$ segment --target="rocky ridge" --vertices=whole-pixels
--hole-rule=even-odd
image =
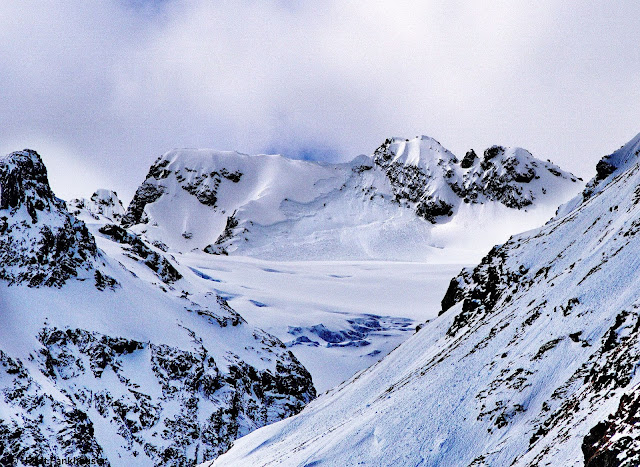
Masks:
[[[480,233],[486,231],[487,213],[474,206],[487,206],[501,218],[516,212],[538,211],[531,219],[549,218],[558,206],[581,188],[580,180],[551,163],[538,160],[521,148],[490,147],[480,159],[471,150],[462,161],[432,138],[424,136],[409,140],[392,138],[385,141],[371,156],[360,156],[349,163],[332,165],[290,160],[279,156],[265,155],[249,156],[237,153],[206,150],[174,150],[160,157],[152,166],[129,206],[122,225],[154,242],[160,242],[177,251],[199,250],[214,254],[239,254],[267,259],[292,259],[293,250],[297,259],[386,259],[392,250],[395,260],[437,253],[448,240],[439,238],[438,227],[456,220],[451,237],[469,235],[469,225],[476,225]],[[416,238],[424,239],[423,252],[411,250]],[[414,232],[412,241],[389,248],[390,244],[409,237],[409,232]],[[538,221],[528,224],[517,221],[521,228],[534,227]],[[168,215],[170,209],[185,213]],[[181,232],[176,232],[175,225],[183,226]],[[344,243],[351,236],[352,244]]]
[[[91,276],[98,254],[95,242],[84,224],[69,214],[63,201],[55,197],[49,186],[46,169],[38,153],[28,149],[0,157],[0,279],[13,284],[25,283],[31,286],[61,286],[69,279],[75,277],[86,278]]]
[[[75,213],[95,223],[95,237],[50,190],[45,166],[36,152],[25,150],[0,158],[0,303],[3,311],[0,326],[0,465],[41,465],[61,462],[174,466],[187,465],[217,456],[228,449],[235,439],[259,427],[296,413],[316,395],[309,373],[278,339],[247,324],[221,297],[198,285],[197,277],[163,250],[115,224],[122,213],[114,193],[100,190],[90,200],[70,203]]]
[[[535,159],[529,152],[521,148],[507,148],[500,146],[493,146],[485,150],[482,159],[478,158],[474,150],[470,150],[461,161],[432,138],[422,136],[412,140],[397,138],[387,139],[374,153],[374,160],[385,172],[391,183],[397,201],[409,203],[415,210],[417,215],[433,223],[440,222],[453,215],[461,203],[481,204],[490,201],[498,202],[509,208],[522,209],[532,205],[547,194],[547,190],[553,189],[553,183],[548,182],[555,177],[566,183],[577,183],[579,179],[551,163]]]
[[[87,216],[87,221],[91,221],[96,222],[104,219],[113,222],[120,222],[126,212],[123,205],[116,192],[104,189],[99,189],[88,199],[83,198],[70,200],[67,204],[71,214],[77,217],[83,216]]]

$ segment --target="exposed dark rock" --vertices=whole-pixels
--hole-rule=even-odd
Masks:
[[[145,206],[158,200],[165,191],[162,187],[145,181],[136,191],[134,197],[129,205],[125,214],[122,220],[122,226],[129,227],[136,224],[147,223],[148,219],[144,212]]]
[[[536,167],[537,163],[530,154],[528,158],[518,158],[512,157],[496,160],[496,156],[504,154],[505,148],[498,146],[494,146],[485,150],[484,157],[479,168],[464,175],[463,188],[458,189],[455,193],[464,198],[465,202],[474,203],[482,199],[486,199],[500,202],[509,208],[520,209],[532,205],[535,200],[534,196],[525,186],[537,177]]]
[[[36,337],[37,343],[25,362],[0,351],[0,393],[3,405],[0,421],[0,465],[60,465],[68,463],[110,465],[106,457],[117,463],[122,453],[158,466],[192,465],[216,457],[231,447],[234,440],[250,431],[299,412],[316,395],[310,375],[280,341],[262,331],[239,329],[247,323],[221,298],[217,298],[219,316],[189,299],[189,292],[183,292],[184,299],[170,298],[178,313],[216,328],[237,326],[247,355],[254,356],[251,365],[229,351],[221,352],[215,341],[216,362],[197,334],[189,330],[182,349],[160,342],[139,341],[72,327],[62,329],[46,324]],[[122,286],[98,268],[103,259],[85,225],[67,211],[64,202],[55,198],[47,182],[45,167],[35,151],[23,151],[0,159],[0,254],[0,279],[15,283],[62,286],[72,276],[86,281],[84,291],[115,289]],[[121,245],[123,254],[144,264],[169,284],[182,277],[174,265],[161,253],[139,236],[113,223],[100,227],[100,234]],[[154,189],[163,190],[149,182],[138,190],[138,202],[128,213],[138,220],[144,217],[144,204],[153,198]],[[161,179],[169,176],[168,165],[161,160],[149,175]],[[102,329],[110,317],[118,321],[124,311],[115,306],[112,314],[97,317]],[[104,427],[113,430],[114,439],[109,441],[112,448],[103,453]],[[240,181],[241,174],[222,170],[221,175],[233,183]],[[54,320],[66,322],[64,311],[53,308]],[[108,209],[114,205],[98,197],[91,201]],[[71,310],[69,320],[93,310]],[[106,304],[117,295],[104,296]],[[81,291],[70,289],[69,298]],[[140,336],[154,335],[142,329]],[[124,299],[122,308],[132,305]],[[90,324],[92,315],[82,321]]]
[[[416,214],[434,224],[443,217],[449,217],[453,214],[454,206],[439,198],[428,193],[429,185],[433,175],[427,173],[420,167],[391,161],[393,155],[390,149],[393,140],[387,139],[384,144],[377,149],[374,154],[374,162],[385,171],[393,190],[396,201],[411,203],[414,207]]]
[[[304,345],[308,346],[317,347],[320,345],[319,342],[312,340],[306,336],[300,336],[293,340],[293,341],[286,343],[287,347],[292,347],[298,345]]]
[[[183,181],[181,185],[182,188],[197,198],[199,202],[207,206],[216,207],[217,203],[217,194],[219,186],[223,179],[231,180],[234,183],[238,183],[242,177],[242,173],[238,172],[230,172],[223,168],[219,171],[214,171],[207,173],[201,173],[193,177],[189,182]]]
[[[431,200],[421,201],[416,207],[416,214],[434,224],[437,222],[438,218],[445,217],[449,217],[453,215],[453,206],[441,200]]]
[[[582,445],[585,467],[636,466],[640,464],[640,433],[637,428],[640,424],[640,392],[637,387],[632,391],[625,394],[621,397],[617,411],[609,416],[606,420],[595,425],[584,438]]]
[[[498,246],[493,248],[490,252],[472,272],[468,269],[463,270],[458,277],[453,279],[443,300],[441,314],[458,302],[462,302],[462,311],[455,318],[447,334],[453,336],[462,328],[480,319],[484,315],[492,313],[496,304],[508,290],[516,286],[523,275],[521,272],[515,273],[504,268],[504,261],[507,254],[505,248]]]
[[[616,167],[603,159],[599,161],[596,165],[596,180],[600,181],[605,179],[611,174],[615,171]]]
[[[459,273],[460,274],[451,280],[447,290],[441,302],[441,310],[439,314],[442,314],[459,302],[463,299],[466,292],[471,285],[471,276],[474,269],[466,268]]]
[[[10,210],[12,214],[24,204],[32,218],[32,224],[37,222],[37,211],[50,210],[54,208],[62,208],[63,202],[55,198],[48,182],[47,171],[38,153],[28,148],[8,155],[0,159],[0,210]]]
[[[30,149],[13,153],[0,159],[0,214],[7,213],[0,217],[0,280],[7,280],[10,284],[25,283],[31,286],[60,286],[72,277],[76,277],[81,270],[88,271],[93,268],[93,261],[97,256],[97,249],[93,238],[84,224],[68,213],[64,202],[55,197],[48,182],[46,169],[38,154]]]
[[[100,270],[95,270],[94,277],[95,281],[95,285],[98,290],[104,290],[107,288],[113,290],[119,285],[117,281],[113,278],[104,274]]]
[[[238,171],[230,172],[224,168],[222,168],[219,172],[221,176],[229,180],[234,183],[238,183],[240,181],[243,174],[242,173]]]
[[[114,224],[107,224],[100,228],[99,232],[114,241],[128,246],[125,250],[131,253],[137,259],[142,262],[153,271],[164,282],[170,284],[182,278],[182,276],[169,260],[163,255],[153,250],[137,235],[121,227]]]
[[[471,167],[477,159],[477,155],[473,149],[470,149],[465,155],[461,162],[460,167],[464,169],[467,169]]]
[[[224,255],[228,255],[227,247],[226,243],[233,238],[234,234],[234,229],[238,226],[238,222],[235,216],[235,212],[230,216],[228,217],[226,223],[225,228],[223,232],[217,239],[215,243],[206,246],[203,251],[210,254]]]
[[[505,152],[505,148],[501,146],[495,145],[494,145],[484,151],[484,161],[488,161]]]
[[[166,169],[170,162],[168,159],[163,159],[161,155],[156,161],[150,168],[146,178],[153,178],[159,180],[167,178],[172,172]]]
[[[77,217],[84,214],[89,216],[97,221],[101,221],[103,217],[113,222],[120,222],[125,212],[125,210],[116,192],[104,189],[100,189],[93,193],[89,200],[83,198],[70,200],[66,205],[71,214]]]
[[[373,168],[374,167],[370,165],[366,165],[362,164],[364,165],[359,165],[352,168],[353,172],[357,173],[361,173],[372,170]]]
[[[136,224],[147,223],[148,219],[144,211],[146,205],[157,201],[166,190],[161,181],[173,174],[183,189],[195,197],[202,204],[216,208],[217,203],[217,192],[223,178],[237,184],[241,179],[243,173],[236,171],[231,172],[224,168],[218,171],[205,172],[199,173],[194,169],[186,167],[182,170],[171,171],[168,167],[171,161],[160,157],[151,167],[144,182],[140,185],[123,218],[122,224],[125,228]]]
[[[118,443],[129,451],[143,453],[157,465],[188,465],[214,459],[230,448],[235,439],[253,429],[297,413],[316,395],[310,376],[290,352],[275,349],[282,348],[282,343],[265,334],[255,336],[256,344],[272,349],[269,356],[275,359],[275,370],[258,369],[230,354],[223,371],[202,345],[186,351],[163,344],[147,343],[75,329],[44,328],[37,337],[43,347],[35,361],[41,368],[42,375],[54,384],[63,384],[66,396],[62,401],[35,381],[20,360],[14,360],[0,350],[0,389],[6,405],[17,414],[17,421],[0,420],[0,460],[3,465],[46,465],[51,462],[61,463],[63,458],[73,458],[84,464],[109,464],[96,437],[94,425],[106,423],[118,427]],[[148,387],[137,386],[135,375],[142,370],[155,381]],[[194,342],[200,339],[194,334]]]
[[[601,183],[627,162],[636,158],[640,155],[640,149],[635,149],[626,153],[624,145],[620,150],[603,157],[596,165],[596,176],[588,182],[583,192],[583,199],[586,200],[591,197]]]
[[[456,164],[457,160],[451,155],[442,150],[442,157],[437,159],[435,165],[426,165],[429,169],[395,160],[394,144],[396,140],[388,139],[374,152],[374,162],[385,171],[393,188],[395,199],[401,203],[407,203],[416,209],[416,214],[433,223],[446,221],[446,218],[454,214],[460,202],[469,204],[496,201],[510,208],[523,209],[533,204],[538,196],[546,195],[546,188],[531,187],[527,186],[532,181],[540,178],[541,167],[545,167],[554,176],[577,182],[576,178],[560,171],[550,164],[537,160],[528,152],[518,148],[511,152],[501,146],[492,146],[484,151],[484,157],[478,162],[478,157],[474,150],[468,151],[458,167],[450,164]],[[455,196],[451,196],[442,190],[442,180],[449,187]],[[434,184],[439,187],[434,194]],[[430,169],[433,173],[427,173]]]

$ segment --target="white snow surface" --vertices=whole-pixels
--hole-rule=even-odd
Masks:
[[[581,443],[592,427],[616,410],[622,394],[640,386],[640,374],[636,371],[640,355],[640,255],[639,136],[615,156],[627,162],[597,185],[598,192],[583,202],[580,195],[563,213],[542,227],[517,236],[490,253],[476,269],[465,290],[475,290],[476,302],[458,303],[423,328],[377,364],[309,404],[299,415],[261,429],[237,441],[232,449],[214,462],[215,467],[244,465],[259,466],[285,465],[289,466],[486,465],[584,465]]]
[[[187,268],[176,265],[185,277],[168,287],[149,268],[133,259],[117,244],[99,236],[98,244],[102,252],[101,271],[119,282],[114,290],[98,291],[91,279],[84,281],[70,280],[62,289],[45,287],[33,288],[0,284],[0,343],[4,354],[21,361],[44,393],[62,403],[82,407],[90,417],[103,455],[113,465],[129,464],[137,466],[156,465],[139,447],[147,442],[164,449],[172,444],[170,437],[164,440],[151,432],[168,427],[171,419],[183,416],[184,406],[180,391],[175,398],[167,401],[157,373],[152,373],[153,362],[151,346],[154,352],[164,346],[197,355],[203,352],[214,361],[219,371],[227,372],[230,365],[244,362],[260,371],[268,370],[275,374],[276,355],[286,353],[263,332],[239,318],[240,324],[219,326],[217,319],[232,321],[236,318],[219,304],[215,293],[205,287],[198,287],[198,277]],[[50,379],[42,373],[42,361],[38,350],[44,348],[37,338],[45,329],[80,330],[120,339],[127,339],[142,343],[144,348],[118,359],[116,365],[120,367],[117,376],[108,366],[101,377],[93,376],[89,361],[77,364],[86,371],[81,374],[56,374]],[[149,404],[159,404],[161,421],[155,429],[138,432],[135,436],[140,445],[133,445],[129,433],[116,422],[117,416],[111,411],[98,413],[90,402],[85,408],[83,398],[88,394],[112,398],[126,405],[137,404],[138,395],[149,396]],[[204,428],[210,416],[229,404],[228,395],[219,390],[214,396],[199,400],[198,414]],[[20,423],[20,416],[13,406],[2,403],[0,407],[0,418],[9,423]],[[184,447],[184,453],[188,458],[204,460],[196,454],[198,443],[196,439],[193,444]],[[261,424],[239,419],[240,434],[245,434]],[[137,420],[137,410],[127,414]],[[56,455],[64,456],[65,451],[60,448]],[[282,418],[274,411],[273,420]],[[55,420],[45,422],[54,428]]]
[[[511,234],[538,226],[549,219],[559,204],[582,187],[575,178],[551,164],[537,160],[521,148],[510,148],[495,158],[501,168],[507,160],[528,166],[533,162],[541,166],[539,178],[528,183],[538,198],[527,209],[514,209],[484,198],[474,203],[464,203],[452,191],[447,173],[454,171],[456,183],[480,179],[483,173],[478,164],[464,171],[457,158],[434,139],[424,136],[408,140],[393,137],[390,147],[396,163],[418,167],[431,177],[428,190],[457,204],[455,215],[435,225],[417,216],[411,205],[396,202],[387,174],[368,156],[362,155],[345,164],[329,164],[292,160],[276,155],[246,155],[235,152],[200,149],[171,150],[156,162],[144,184],[159,188],[162,196],[144,206],[143,221],[130,228],[155,245],[165,245],[178,261],[197,271],[202,282],[224,297],[246,320],[280,338],[312,374],[315,386],[322,393],[374,363],[406,339],[419,323],[435,318],[449,281],[464,265],[476,262],[496,243],[506,241]],[[231,215],[238,221],[232,235],[219,244],[230,256],[205,254],[201,251],[221,236]],[[560,177],[548,172],[547,167],[555,168]]]
[[[201,253],[193,253],[178,257],[180,262],[199,272],[201,281],[222,297],[251,324],[263,329],[283,341],[311,374],[316,390],[323,392],[330,389],[378,361],[414,333],[416,325],[435,318],[440,308],[440,302],[452,277],[460,271],[463,265],[372,261],[298,261],[280,262],[233,256],[228,257],[214,256]],[[337,334],[357,331],[350,336]],[[302,335],[309,341],[299,341]],[[334,333],[326,335],[325,330]]]
[[[166,394],[156,362],[164,347],[215,363],[215,374],[228,372],[236,364],[246,364],[261,372],[278,373],[276,362],[291,364],[289,350],[310,370],[315,386],[323,392],[350,378],[368,380],[371,373],[361,373],[414,333],[416,324],[428,321],[430,346],[447,346],[440,340],[446,317],[435,317],[450,279],[464,265],[479,260],[495,242],[506,241],[510,234],[541,224],[580,184],[569,174],[554,175],[544,162],[540,178],[530,181],[532,205],[519,210],[482,196],[476,202],[462,203],[447,181],[481,183],[484,172],[465,177],[476,169],[460,170],[457,158],[429,137],[393,142],[399,164],[422,169],[431,177],[427,195],[455,202],[455,215],[432,224],[416,215],[415,203],[398,200],[387,173],[368,156],[361,156],[346,164],[320,164],[269,155],[249,156],[233,152],[202,150],[178,150],[167,153],[154,165],[145,183],[154,199],[146,204],[138,221],[131,228],[145,252],[100,230],[127,218],[115,193],[100,189],[88,200],[73,200],[67,204],[75,216],[87,223],[99,250],[77,275],[59,288],[0,285],[0,341],[6,357],[22,362],[40,392],[66,408],[80,403],[90,418],[105,459],[135,465],[151,465],[152,454],[140,454],[145,441],[162,449],[185,443],[192,435],[171,429],[173,419],[189,427],[191,393],[186,385],[177,399]],[[105,337],[139,342],[140,348],[120,355],[97,376],[92,363],[76,341],[43,348],[51,330],[90,334],[94,344]],[[116,409],[106,415],[91,402],[95,394],[106,394],[130,408],[140,404],[140,392],[161,410],[162,436],[150,429],[128,433]],[[273,405],[258,411],[261,395],[251,389],[242,398],[237,436],[287,415],[298,400],[277,393]],[[200,430],[219,424],[214,415],[236,403],[223,378],[213,394],[197,393]],[[422,343],[411,358],[398,351],[391,354],[399,364],[390,369],[386,359],[373,366],[390,372],[361,394],[365,399],[396,378],[395,372],[414,369],[429,345]],[[515,165],[531,163],[530,154],[510,148],[498,157]],[[2,418],[19,425],[22,421],[13,404],[0,404]],[[10,220],[25,226],[25,239],[34,231],[24,208]],[[183,453],[186,458],[204,460],[197,442],[188,442]],[[42,370],[47,352],[59,352],[49,375]],[[98,291],[98,273],[118,283]],[[348,386],[327,395],[347,401]],[[57,427],[56,414],[47,414],[46,426]],[[58,217],[42,213],[40,223],[55,222]],[[132,424],[142,423],[141,415],[131,410]],[[210,245],[228,256],[204,253]],[[324,405],[326,396],[310,406],[311,412]],[[260,329],[266,330],[285,342],[285,348]],[[407,342],[410,347],[425,334],[423,330]],[[340,416],[327,415],[332,423],[347,415],[346,408]],[[172,266],[181,277],[168,280]],[[376,439],[376,445],[383,449],[387,438]],[[217,297],[228,299],[231,309]],[[248,412],[261,415],[249,420]]]
[[[384,169],[376,164],[373,157],[361,155],[348,164],[326,164],[288,159],[277,155],[250,155],[202,149],[171,150],[157,161],[143,186],[159,190],[160,196],[145,205],[141,218],[131,228],[153,242],[161,242],[174,251],[183,252],[207,249],[218,253],[283,261],[310,260],[383,260],[465,264],[478,261],[494,244],[506,241],[510,235],[536,227],[552,217],[557,207],[575,195],[583,186],[576,178],[551,164],[534,159],[526,150],[511,147],[494,159],[496,168],[486,171],[480,168],[480,160],[471,169],[461,169],[457,158],[433,139],[425,136],[409,140],[394,138],[390,146],[396,163],[418,167],[428,178],[425,196],[445,201],[455,207],[451,217],[443,216],[434,224],[416,215],[416,204],[398,199]],[[480,193],[473,203],[463,202],[452,190],[451,185],[482,190],[504,174],[507,162],[514,166],[535,169],[536,178],[526,183],[511,182],[531,204],[521,209],[511,208]],[[236,224],[228,224],[231,217]]]
[[[99,189],[94,192],[90,199],[83,198],[70,200],[67,204],[68,210],[77,218],[86,223],[94,223],[99,222],[103,224],[111,222],[119,222],[122,217],[125,213],[124,207],[116,192],[106,189]]]
[[[36,151],[23,151],[0,158],[0,201],[0,254],[0,394],[0,465],[24,465],[106,460],[112,465],[157,466],[163,460],[177,465],[202,461],[227,449],[236,437],[298,411],[316,395],[307,372],[279,340],[243,320],[196,273],[167,254],[108,221],[118,209],[111,192],[97,191],[94,202],[106,201],[111,210],[91,216],[93,237],[51,192],[43,163]],[[85,216],[92,206],[84,204],[80,214]]]

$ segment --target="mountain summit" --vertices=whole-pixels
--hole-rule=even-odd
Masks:
[[[411,140],[396,138],[389,139],[374,152],[374,162],[384,169],[393,188],[396,199],[414,203],[416,213],[433,223],[444,221],[443,216],[451,217],[462,203],[480,204],[498,202],[509,208],[522,209],[537,203],[543,204],[566,191],[568,186],[578,181],[576,177],[553,164],[535,159],[529,152],[521,148],[507,148],[500,146],[493,146],[485,150],[483,158],[478,158],[474,150],[470,150],[461,161],[432,137],[421,136]]]
[[[37,152],[27,149],[0,157],[0,278],[12,284],[26,283],[31,286],[48,285],[62,286],[70,277],[86,277],[93,268],[93,261],[97,255],[97,249],[93,238],[89,233],[85,225],[69,214],[63,201],[55,197],[50,187],[45,166]]]
[[[359,156],[348,164],[325,164],[287,159],[276,155],[249,155],[208,150],[176,150],[163,155],[154,163],[123,217],[123,224],[149,239],[179,251],[199,250],[214,254],[244,255],[267,259],[381,259],[462,262],[481,257],[495,242],[506,240],[509,234],[538,225],[552,216],[556,208],[580,190],[582,185],[576,177],[547,162],[539,161],[524,149],[495,146],[486,150],[482,159],[469,154],[460,160],[432,138],[424,136],[409,140],[397,138],[388,139],[370,156]]]
[[[351,275],[317,267],[319,292],[309,276],[289,267],[267,267],[261,259],[355,259],[432,260],[469,263],[470,253],[479,255],[504,236],[547,219],[568,194],[582,187],[575,177],[518,149],[491,147],[481,158],[471,151],[460,160],[429,137],[412,140],[389,139],[371,156],[361,156],[345,164],[318,164],[276,156],[202,150],[173,150],[156,161],[125,212],[115,192],[100,189],[89,198],[62,202],[49,187],[46,168],[36,151],[24,150],[0,158],[0,393],[0,465],[38,465],[70,458],[82,463],[149,465],[186,465],[215,458],[229,449],[240,436],[298,413],[317,395],[311,375],[300,360],[308,361],[323,389],[375,363],[415,330],[413,318],[372,314],[369,283],[341,290],[362,294],[361,304],[352,310],[325,298],[336,282],[350,283]],[[482,310],[482,287],[477,291],[473,281],[485,275],[509,285],[514,276],[480,270],[462,273],[450,288],[449,300],[454,311],[470,297],[438,346],[446,348]],[[265,298],[255,296],[267,276],[279,277],[275,282],[301,285],[297,295],[312,295],[304,314],[286,301],[287,291],[279,290]],[[239,281],[222,255],[246,255],[239,272],[253,275]],[[246,322],[229,303],[243,307],[254,320]],[[407,281],[385,272],[384,290],[391,280],[406,286]],[[353,264],[350,270],[364,277],[372,268]],[[432,324],[430,337],[436,338],[442,324]],[[258,328],[264,324],[283,341]],[[436,387],[442,379],[435,373],[432,384]],[[447,310],[436,323],[455,313]],[[413,367],[408,361],[392,369]],[[384,361],[376,372],[389,368]],[[590,201],[600,196],[593,189]]]

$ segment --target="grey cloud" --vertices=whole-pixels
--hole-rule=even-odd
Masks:
[[[88,192],[98,183],[115,188],[128,199],[150,164],[160,154],[175,147],[209,147],[259,153],[274,148],[292,157],[346,159],[372,151],[385,137],[430,134],[459,155],[471,146],[480,149],[495,143],[524,146],[540,157],[549,158],[582,176],[590,176],[597,159],[640,132],[636,119],[640,112],[640,33],[633,23],[636,8],[633,2],[598,3],[578,6],[559,1],[525,2],[446,2],[396,1],[392,2],[180,1],[111,0],[102,2],[6,1],[0,8],[0,116],[0,147],[4,152],[29,146],[41,151],[49,165],[56,190],[64,197]]]

